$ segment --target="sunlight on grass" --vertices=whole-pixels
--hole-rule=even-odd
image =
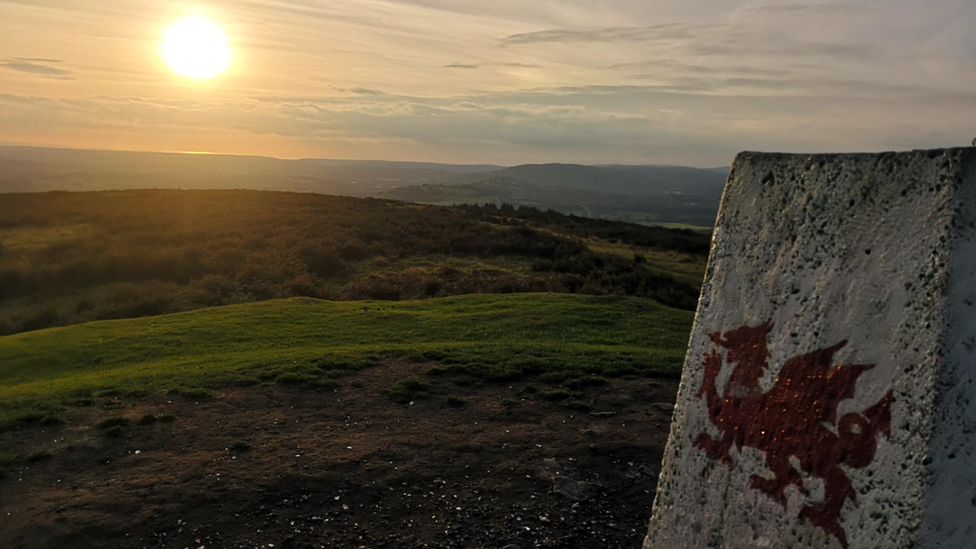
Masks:
[[[673,309],[645,299],[544,294],[480,295],[407,302],[330,302],[305,299],[270,301],[130,320],[106,321],[0,337],[0,419],[9,419],[21,413],[54,410],[72,400],[108,390],[120,393],[162,392],[176,388],[212,389],[274,381],[333,387],[337,378],[392,356],[419,361],[435,361],[450,369],[493,381],[547,374],[598,375],[649,374],[675,376],[679,374],[694,313]]]

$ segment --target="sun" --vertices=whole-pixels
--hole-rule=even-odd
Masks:
[[[226,36],[216,23],[200,17],[186,17],[165,28],[161,49],[162,54],[165,60],[176,74],[195,79],[211,79],[225,72],[230,66],[233,55]]]

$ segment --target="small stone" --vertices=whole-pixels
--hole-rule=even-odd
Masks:
[[[553,479],[553,491],[578,502],[588,500],[602,492],[603,486],[597,483],[574,480],[566,477],[558,476]]]
[[[652,406],[664,412],[673,413],[675,407],[674,404],[666,402],[658,402],[652,404]]]

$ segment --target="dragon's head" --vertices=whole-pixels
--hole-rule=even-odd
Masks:
[[[716,332],[709,335],[714,344],[728,350],[727,359],[728,364],[734,365],[734,369],[729,379],[728,388],[736,392],[743,390],[758,390],[758,381],[763,375],[767,367],[770,356],[767,345],[767,338],[774,326],[771,320],[754,327],[747,325],[725,333]]]

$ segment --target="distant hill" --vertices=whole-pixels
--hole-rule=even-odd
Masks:
[[[433,183],[393,189],[380,195],[386,198],[429,204],[503,203],[548,208],[575,215],[650,224],[673,224],[710,227],[713,223],[728,174],[728,169],[705,169],[665,166],[591,166],[560,164],[526,165],[480,173],[461,174],[444,183]]]
[[[0,146],[0,192],[39,192],[56,190],[83,191],[158,188],[163,189],[228,189],[281,190],[363,197],[369,196],[397,187],[444,181],[463,174],[489,172],[501,167],[486,165],[455,165],[428,163],[315,159],[285,160],[265,157],[199,154],[130,152]]]
[[[529,205],[581,216],[639,223],[708,229],[712,226],[729,168],[707,169],[667,166],[536,164],[504,168],[492,165],[456,165],[417,162],[311,159],[287,160],[252,156],[127,152],[0,146],[0,192],[89,191],[143,189],[241,189],[291,191],[357,197],[379,197],[411,202],[445,205],[482,203]]]

